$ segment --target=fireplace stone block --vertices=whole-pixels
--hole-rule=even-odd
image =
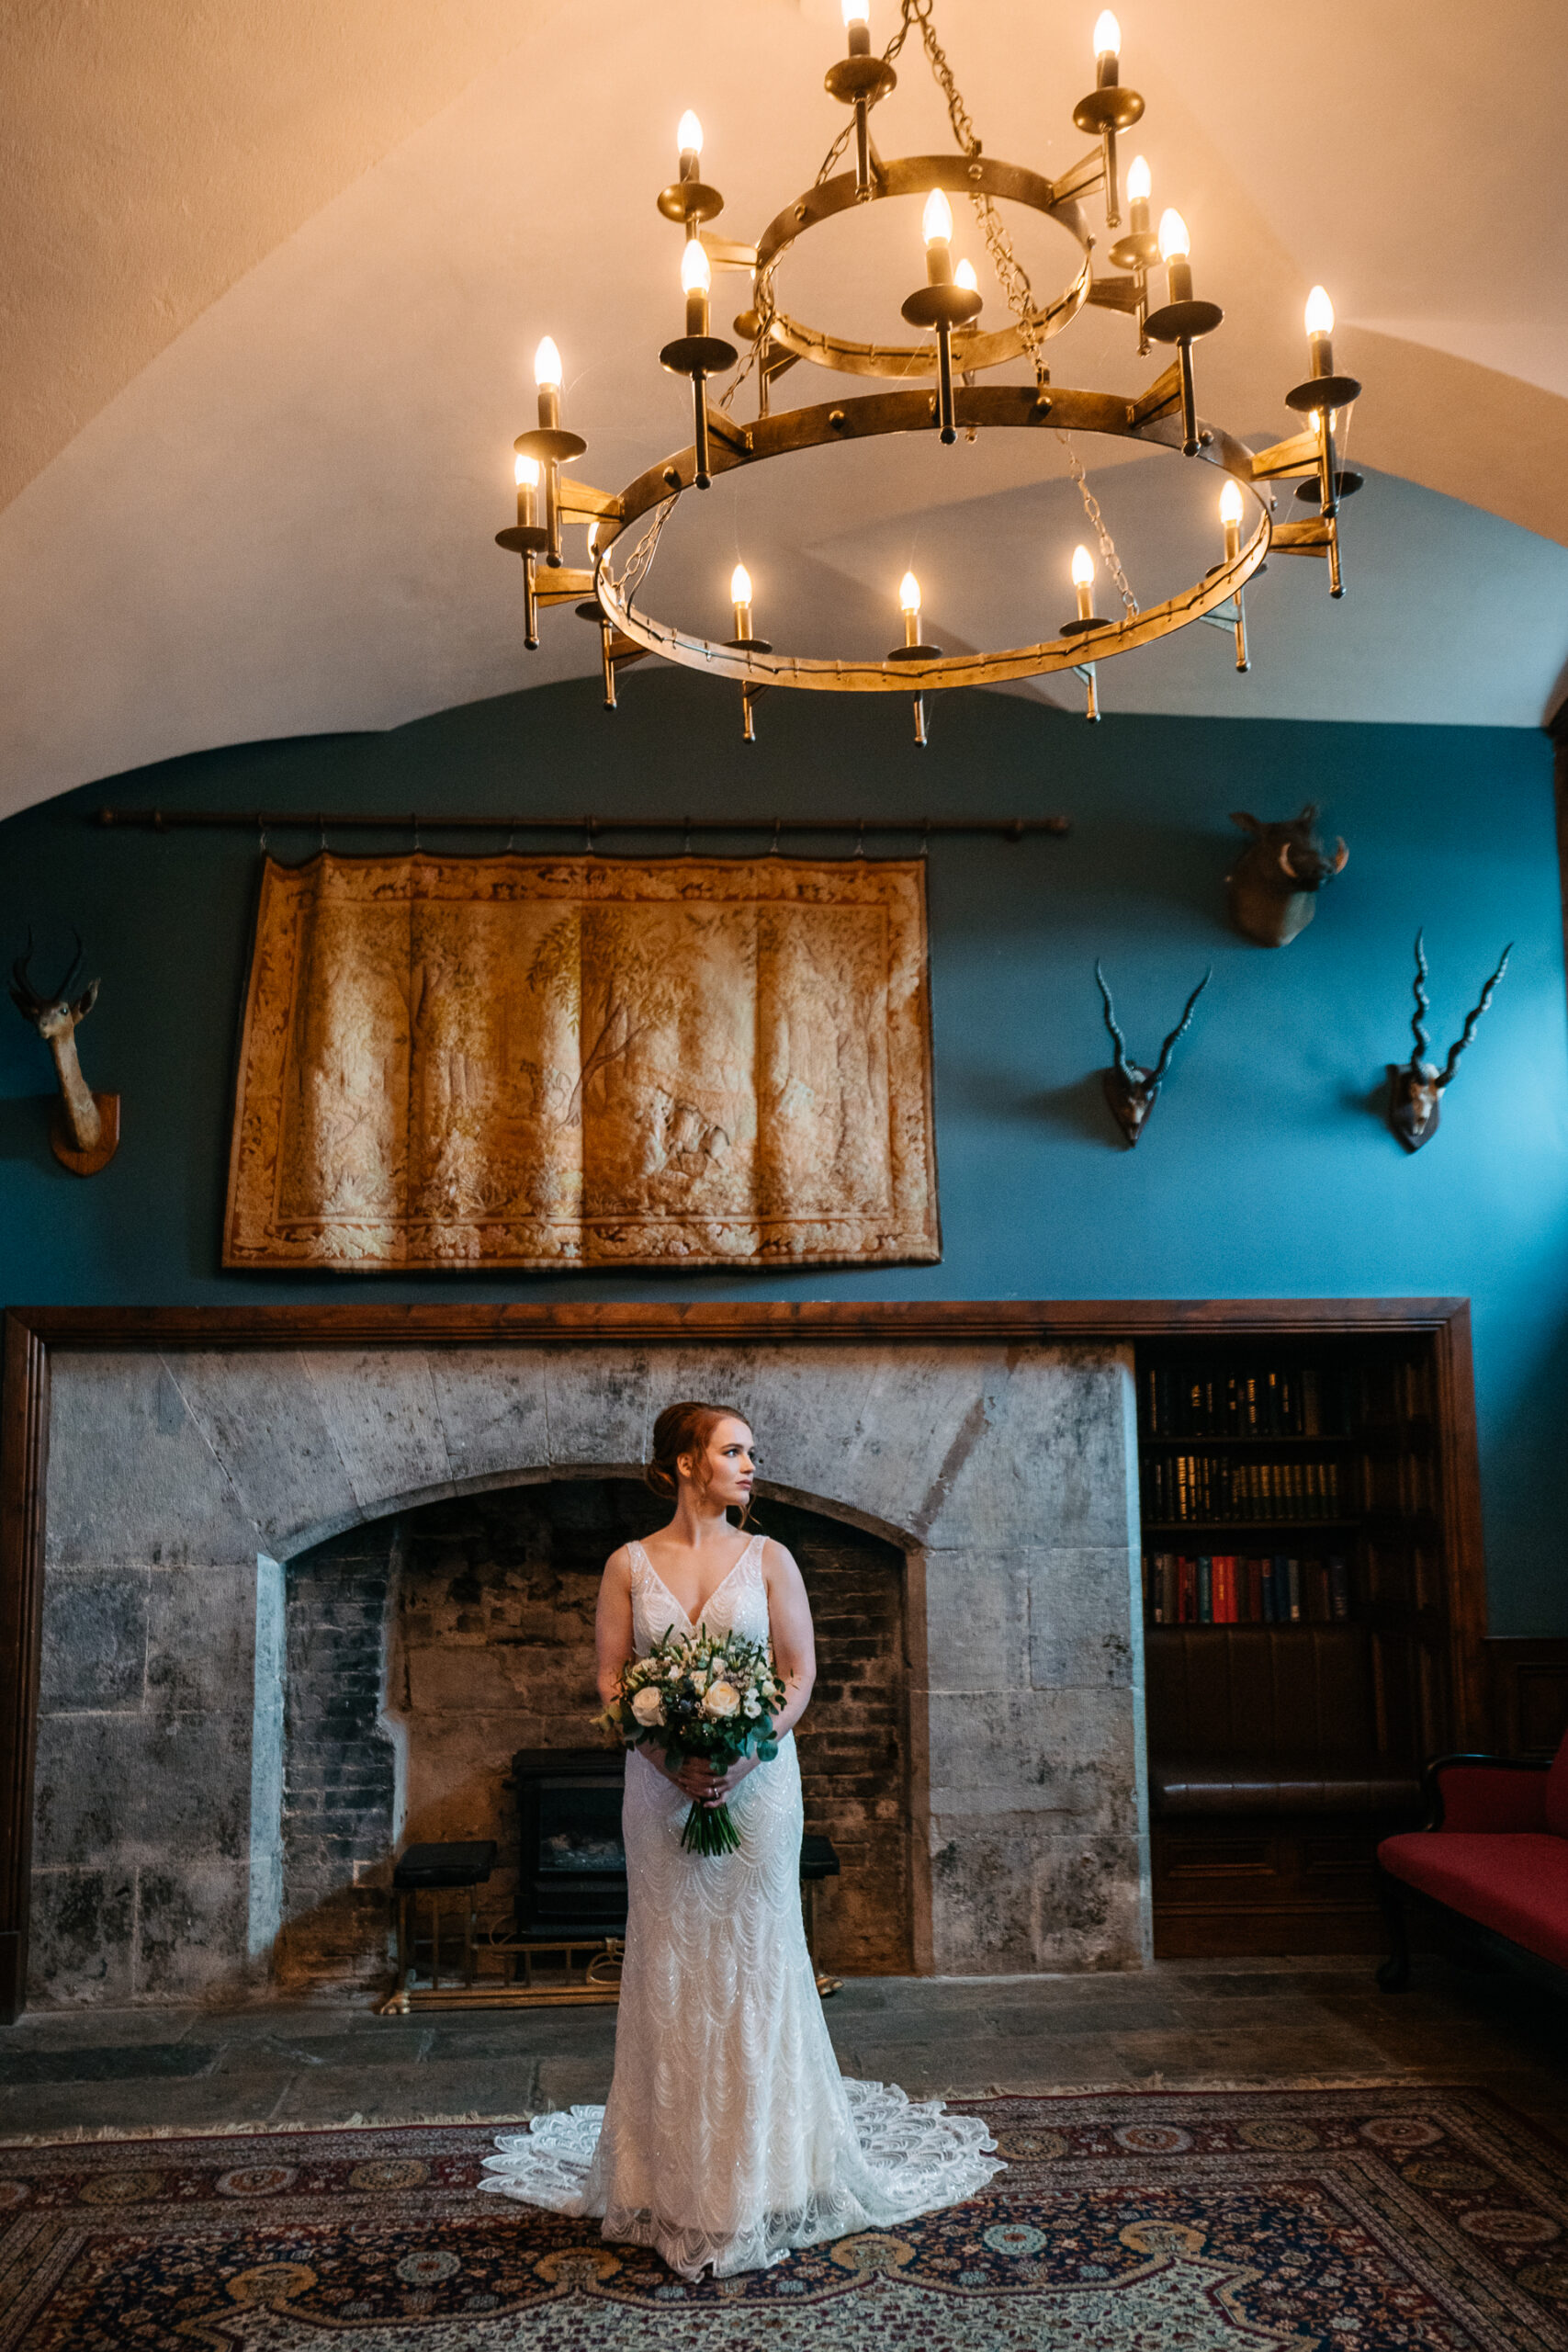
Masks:
[[[48,1579],[45,1595],[40,1706],[45,1715],[60,1712],[139,1712],[142,1704],[146,1675],[148,1585],[152,1571],[129,1567],[59,1568]]]

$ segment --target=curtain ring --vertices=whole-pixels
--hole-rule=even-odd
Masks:
[[[929,818],[923,820],[919,855],[923,860],[929,860],[929,852],[931,821]]]
[[[584,817],[584,854],[591,857],[594,853],[594,820],[590,812]]]
[[[267,836],[264,815],[257,813],[259,850],[264,856],[267,854]]]
[[[691,841],[692,820],[689,815],[683,820],[684,828],[682,854],[685,856],[691,856]]]
[[[854,854],[857,859],[864,859],[864,841],[865,822],[863,819],[860,820]]]
[[[508,829],[505,846],[506,853],[513,854],[515,849],[514,837],[516,828],[514,820]]]
[[[318,812],[318,823],[320,831],[320,854],[326,854],[328,847],[324,818],[322,812]]]
[[[414,854],[418,855],[423,854],[423,849],[419,818],[416,810],[411,816]]]
[[[780,853],[780,834],[782,819],[775,817],[771,845],[768,855],[777,857]]]

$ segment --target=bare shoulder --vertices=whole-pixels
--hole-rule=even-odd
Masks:
[[[771,1537],[763,1537],[761,1559],[764,1579],[770,1587],[779,1585],[803,1588],[803,1579],[797,1564],[788,1548]]]
[[[613,1587],[629,1587],[632,1563],[631,1547],[629,1544],[620,1546],[608,1556],[604,1573],[605,1583]]]

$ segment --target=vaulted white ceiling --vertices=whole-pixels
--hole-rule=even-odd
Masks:
[[[517,566],[490,544],[509,512],[511,437],[532,419],[530,353],[547,329],[566,356],[568,420],[591,441],[584,474],[609,489],[687,437],[682,393],[655,356],[679,326],[678,235],[653,209],[683,106],[705,119],[705,169],[728,196],[721,231],[748,237],[810,180],[841,119],[820,78],[841,44],[837,0],[239,0],[214,11],[149,0],[131,11],[42,0],[4,30],[6,369],[0,513],[0,812],[157,757],[238,740],[395,724],[427,710],[594,667],[593,633],[557,614],[537,656],[521,650]],[[1204,413],[1256,441],[1290,429],[1280,393],[1305,371],[1301,303],[1319,277],[1337,299],[1339,360],[1365,379],[1350,455],[1373,472],[1344,522],[1349,595],[1331,607],[1319,566],[1275,561],[1254,594],[1255,673],[1236,680],[1219,638],[1201,630],[1101,671],[1106,707],[1535,725],[1568,652],[1568,186],[1559,130],[1568,90],[1559,11],[1545,0],[1283,4],[1283,0],[1123,0],[1123,74],[1149,105],[1135,141],[1190,223],[1198,287],[1228,312],[1200,360]],[[859,458],[840,449],[687,501],[660,555],[657,589],[677,616],[716,625],[738,549],[757,574],[760,626],[875,651],[893,637],[896,577],[918,557],[932,631],[951,647],[1044,632],[1063,616],[1066,555],[1084,526],[1059,447],[1032,434],[1025,448],[908,441]],[[1085,148],[1070,107],[1091,80],[1092,0],[939,0],[941,35],[987,149],[1058,174]],[[1081,452],[1142,600],[1213,559],[1194,468],[1088,445]],[[921,260],[914,211],[890,203],[810,239],[784,291],[847,333],[887,336]],[[1137,391],[1154,372],[1122,325],[1097,315],[1054,345],[1057,380]],[[876,129],[887,153],[947,146],[942,106],[913,40]],[[1071,248],[1055,230],[1028,221],[1020,242],[1039,283],[1067,276]],[[873,0],[880,41],[893,0]]]

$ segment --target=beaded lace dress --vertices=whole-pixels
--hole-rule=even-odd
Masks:
[[[499,2136],[484,2188],[567,2214],[601,2217],[604,2239],[653,2246],[680,2276],[729,2275],[766,2267],[792,2248],[894,2224],[975,2195],[1001,2166],[980,2120],[944,2113],[940,2101],[912,2103],[895,2086],[843,2080],[837,2067],[805,1939],[797,1873],[804,1813],[794,1735],[785,1735],[776,1759],[753,1770],[728,1801],[741,1840],[739,1851],[713,1858],[686,1853],[679,1842],[691,1801],[637,1751],[627,1753],[623,1821],[629,1884],[628,1923],[609,2104],[536,2117],[527,2132]],[[747,1548],[702,1612],[706,1630],[766,1641],[769,1624],[760,1535]],[[629,1545],[636,1653],[643,1657],[670,1627],[691,1631],[690,1621],[636,1543]]]

